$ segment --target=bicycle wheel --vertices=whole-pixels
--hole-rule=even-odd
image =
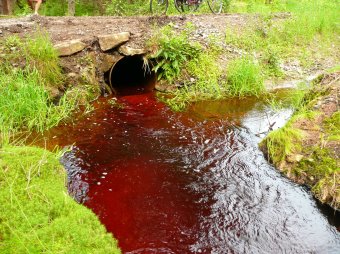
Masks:
[[[221,13],[223,5],[223,0],[207,0],[209,7],[212,12],[216,14]]]
[[[193,12],[197,10],[201,2],[201,0],[174,0],[174,2],[176,9],[180,12]]]
[[[159,15],[165,15],[167,11],[168,7],[168,0],[150,0],[150,10],[152,14]]]
[[[176,9],[180,12],[184,12],[183,3],[184,0],[174,0],[174,4]]]

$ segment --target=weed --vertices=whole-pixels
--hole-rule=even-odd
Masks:
[[[216,53],[209,51],[205,53],[201,53],[197,58],[193,59],[187,63],[186,68],[186,72],[182,75],[186,75],[189,80],[193,80],[193,82],[184,84],[182,88],[175,90],[170,96],[166,95],[164,96],[160,95],[159,98],[168,105],[175,111],[180,111],[186,108],[189,102],[211,99],[215,99],[222,98],[224,95],[223,87],[220,86],[220,79],[222,72],[216,60]]]
[[[156,63],[153,69],[158,75],[158,79],[164,79],[171,83],[179,76],[185,63],[189,60],[193,58],[197,57],[202,47],[197,43],[190,42],[188,38],[188,32],[184,31],[179,35],[173,30],[171,26],[167,26],[162,28],[160,32],[155,35],[159,38],[156,41],[158,50],[155,54],[151,56],[151,59],[155,59]]]
[[[260,66],[252,59],[248,57],[244,57],[230,62],[227,69],[227,78],[225,86],[228,95],[233,96],[239,97],[253,95],[258,96],[263,93],[264,93],[265,89],[264,85],[263,78],[260,71]]]
[[[0,115],[0,121],[2,128],[14,131],[25,130],[33,130],[42,131],[59,123],[64,117],[69,115],[74,109],[74,105],[62,99],[58,106],[53,105],[49,100],[49,97],[40,82],[40,77],[38,71],[24,71],[18,70],[10,75],[7,75],[0,74],[0,106],[1,110]]]

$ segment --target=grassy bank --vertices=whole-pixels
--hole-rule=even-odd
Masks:
[[[58,63],[58,58],[47,36],[40,33],[28,39],[22,39],[16,36],[8,37],[0,42],[0,192],[0,253],[120,253],[116,240],[105,229],[96,216],[88,209],[78,204],[67,194],[66,181],[66,173],[58,161],[59,155],[40,148],[23,146],[19,145],[26,134],[35,131],[41,132],[58,124],[68,119],[79,106],[78,96],[73,92],[71,97],[64,87],[64,77]],[[64,91],[64,95],[59,98],[54,97],[55,91]]]
[[[170,26],[156,31],[154,36],[150,41],[151,47],[158,49],[150,58],[156,62],[154,70],[158,73],[159,83],[166,83],[173,90],[168,94],[159,96],[162,100],[175,110],[183,110],[191,102],[208,99],[217,99],[225,97],[262,96],[265,92],[265,81],[275,84],[288,79],[302,79],[306,76],[320,70],[320,65],[326,68],[339,62],[340,56],[337,49],[340,45],[339,35],[340,33],[337,15],[340,9],[337,1],[275,1],[271,4],[267,5],[260,1],[235,1],[233,6],[242,12],[248,12],[261,11],[258,15],[250,16],[248,23],[227,28],[224,37],[211,37],[199,46],[194,39],[195,24],[188,24],[184,30],[179,30]]]
[[[113,239],[112,235],[107,233],[104,227],[90,210],[77,203],[67,195],[65,170],[60,165],[57,155],[40,148],[32,147],[5,146],[0,149],[0,200],[1,204],[0,223],[0,253],[120,253],[117,247],[117,242]]]
[[[267,155],[270,161],[285,174],[289,178],[299,183],[308,185],[315,196],[321,201],[327,203],[336,209],[340,209],[340,174],[339,145],[340,139],[339,133],[340,125],[338,107],[337,103],[338,89],[340,85],[339,80],[339,72],[325,77],[320,82],[316,84],[300,98],[293,116],[283,128],[271,132],[262,142],[260,146]]]

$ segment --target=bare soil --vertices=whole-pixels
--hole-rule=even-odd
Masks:
[[[51,38],[53,43],[57,43],[67,40],[76,39],[80,39],[84,41],[93,41],[98,35],[105,34],[109,34],[123,32],[130,32],[134,43],[138,45],[143,45],[148,37],[150,36],[156,26],[163,26],[172,23],[179,28],[188,22],[194,23],[197,28],[197,35],[203,38],[213,34],[223,36],[227,27],[242,27],[250,18],[255,18],[247,15],[232,15],[224,14],[222,15],[197,15],[175,16],[164,16],[160,17],[150,16],[120,17],[96,16],[98,17],[54,17],[34,16],[19,18],[0,19],[0,28],[2,36],[10,34],[15,34],[27,36],[39,29],[48,32]]]

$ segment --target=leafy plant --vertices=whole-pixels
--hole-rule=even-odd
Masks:
[[[179,34],[179,35],[173,30],[171,26],[166,26],[156,35],[158,38],[156,44],[158,49],[156,53],[150,57],[154,59],[156,63],[153,69],[158,75],[158,80],[163,79],[167,80],[169,83],[173,83],[175,79],[179,76],[185,63],[191,59],[197,57],[201,50],[201,46],[197,43],[193,42],[190,42],[188,34],[186,30]]]

